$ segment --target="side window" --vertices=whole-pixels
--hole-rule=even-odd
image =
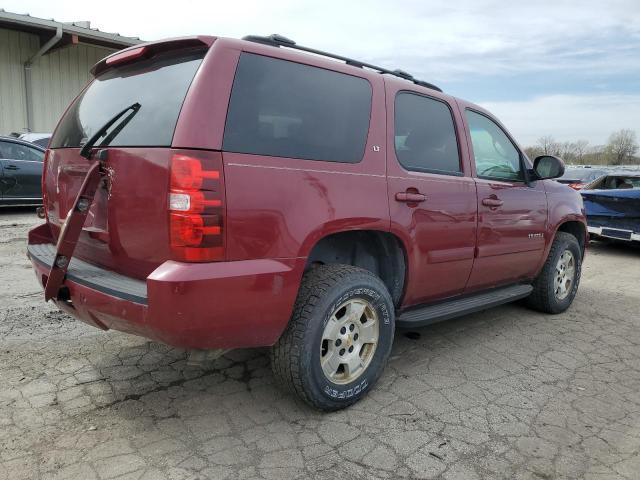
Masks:
[[[27,160],[38,161],[42,162],[44,158],[44,152],[43,152],[39,150],[27,147],[26,146],[28,156]]]
[[[358,77],[288,61],[243,52],[240,57],[232,90],[223,139],[223,149],[227,151],[272,156],[349,163],[357,163],[363,158],[369,127],[372,97],[372,90],[368,81]]]
[[[461,172],[458,148],[452,114],[448,106],[442,101],[406,92],[400,92],[395,98],[395,145],[396,155],[401,165],[408,170],[450,174],[457,174]]]
[[[38,150],[19,144],[11,142],[0,142],[0,158],[16,160],[43,161],[44,154]]]
[[[487,117],[466,109],[466,117],[470,131],[476,168],[478,177],[510,181],[523,181],[524,178],[520,161],[520,153],[500,127]]]

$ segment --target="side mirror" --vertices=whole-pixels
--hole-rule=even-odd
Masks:
[[[533,170],[538,180],[558,178],[562,176],[565,171],[565,164],[560,158],[549,155],[543,155],[535,158],[533,166]]]

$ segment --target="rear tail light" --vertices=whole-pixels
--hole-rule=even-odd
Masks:
[[[583,188],[585,185],[585,183],[572,183],[568,185],[575,190],[579,190]]]
[[[176,154],[172,158],[171,181],[172,188],[183,189],[199,189],[205,179],[210,179],[215,180],[219,179],[219,171],[215,170],[205,171],[203,168],[200,160],[195,158],[184,155]]]
[[[171,168],[171,179],[169,195],[169,204],[170,244],[175,260],[191,262],[199,262],[218,261],[224,259],[223,228],[223,198],[219,167],[209,158],[177,154],[172,157]]]

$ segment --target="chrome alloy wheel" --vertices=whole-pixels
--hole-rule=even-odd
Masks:
[[[323,371],[327,379],[336,384],[347,384],[357,379],[368,367],[373,357],[379,341],[379,323],[376,311],[368,301],[361,298],[353,298],[340,305],[331,316],[324,329],[320,347],[320,360]]]
[[[565,250],[559,258],[555,268],[554,285],[554,289],[555,295],[558,300],[564,300],[570,293],[575,281],[575,267],[576,265],[574,257],[571,251]]]

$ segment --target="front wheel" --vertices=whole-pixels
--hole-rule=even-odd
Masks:
[[[373,387],[386,365],[391,349],[394,333],[394,307],[389,293],[383,282],[369,271],[348,265],[321,265],[307,272],[303,279],[292,317],[284,333],[271,350],[272,369],[277,380],[313,407],[327,411],[340,409],[355,403]]]
[[[557,232],[556,236],[552,245],[547,259],[540,273],[533,283],[534,290],[527,300],[527,304],[537,310],[554,314],[564,312],[571,304],[577,292],[581,274],[582,258],[582,251],[576,238],[571,234],[564,232]]]

